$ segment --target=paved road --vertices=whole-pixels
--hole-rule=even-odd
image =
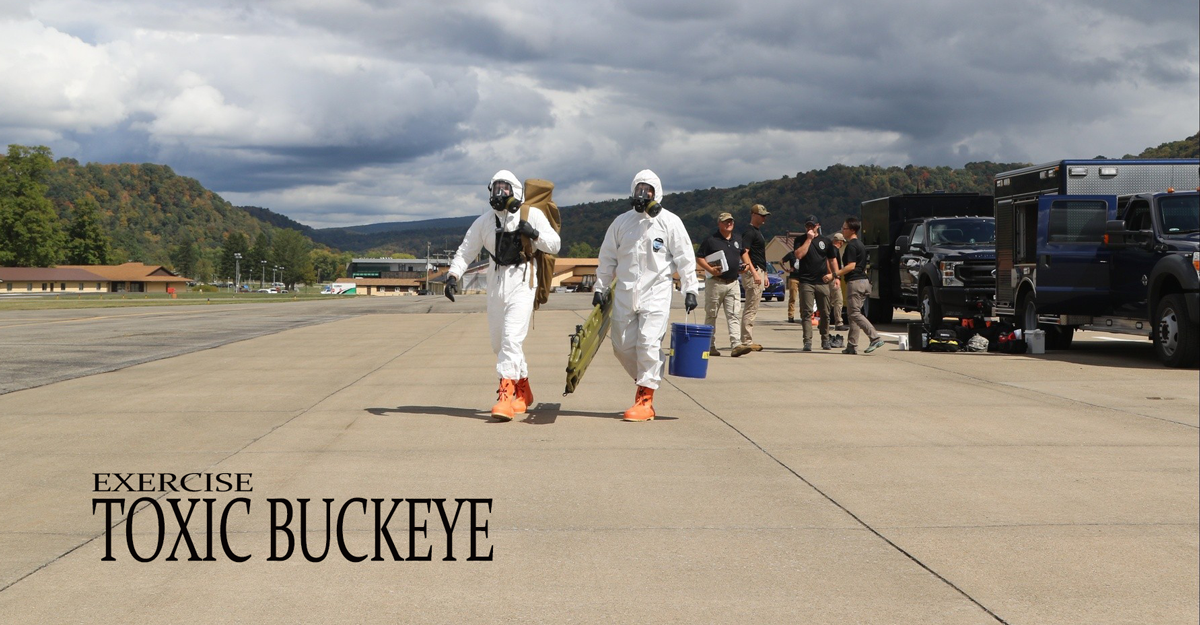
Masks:
[[[22,311],[0,311],[0,349],[5,353],[0,362],[0,394],[102,372],[215,347],[291,329],[369,314],[417,314],[434,312],[479,312],[487,307],[484,296],[464,296],[453,304],[441,297],[333,298],[326,300],[279,303],[236,304]],[[590,302],[590,295],[558,295],[545,309],[580,308]]]
[[[633,386],[609,352],[603,349],[577,394],[560,398],[566,335],[581,318],[586,298],[571,295],[538,314],[526,348],[538,402],[528,419],[492,424],[484,411],[494,399],[495,378],[481,300],[321,302],[220,310],[175,317],[97,311],[94,318],[0,315],[0,336],[30,353],[38,340],[64,348],[93,335],[229,332],[225,344],[130,366],[0,395],[0,622],[305,622],[337,620],[380,622],[1196,623],[1200,590],[1200,474],[1197,373],[1155,366],[1147,344],[1080,334],[1077,351],[1044,357],[899,352],[892,345],[868,357],[799,352],[800,333],[774,302],[765,308],[759,330],[764,353],[710,360],[707,380],[669,378],[655,398],[662,420],[626,425],[615,418],[632,399]],[[341,504],[351,498],[492,498],[488,535],[480,543],[495,550],[493,562],[468,562],[469,533],[453,532],[456,561],[442,561],[447,540],[437,514],[418,507],[417,551],[433,546],[432,562],[348,562],[334,540],[327,560],[310,564],[300,554],[272,563],[269,498],[321,500],[325,496]],[[230,515],[227,535],[234,550],[253,555],[245,564],[230,562],[216,541],[216,562],[167,561],[180,525],[165,506],[165,552],[148,564],[131,559],[124,520],[113,520],[113,562],[106,562],[104,516],[92,510],[94,472],[251,472],[251,513]],[[374,518],[351,506],[343,532],[350,554],[374,552]],[[147,509],[133,517],[132,540],[144,556],[154,552],[156,517]],[[401,557],[409,556],[409,510],[402,506],[391,523]],[[308,550],[324,547],[325,511],[309,508]],[[125,336],[129,358],[169,354],[159,340],[139,351],[134,336]],[[199,511],[188,525],[198,537],[209,525]],[[230,494],[217,494],[215,526]],[[259,336],[250,319],[277,330]]]

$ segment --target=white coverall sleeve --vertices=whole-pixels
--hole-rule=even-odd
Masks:
[[[487,233],[486,220],[486,214],[475,220],[469,228],[451,263],[449,273],[457,279],[461,278],[468,266],[469,262],[477,257],[484,245],[485,237]]]
[[[596,272],[596,279],[594,287],[595,291],[601,291],[612,286],[615,281],[617,262],[617,246],[616,219],[607,231],[599,252],[599,260]]]
[[[539,237],[534,242],[536,249],[540,250],[548,254],[556,254],[560,251],[561,241],[559,233],[555,231],[548,219],[540,210],[530,211],[530,224],[538,233]]]
[[[672,224],[671,229],[672,253],[675,272],[680,276],[680,289],[682,293],[691,293],[698,294],[699,289],[696,271],[696,261],[695,254],[690,237],[681,220],[675,219]]]

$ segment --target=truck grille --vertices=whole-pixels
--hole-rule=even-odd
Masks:
[[[993,272],[996,268],[994,260],[987,260],[985,261],[973,261],[967,262],[957,267],[957,277],[968,287],[993,287],[996,281]]]

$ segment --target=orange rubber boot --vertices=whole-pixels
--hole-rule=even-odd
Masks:
[[[491,410],[491,416],[501,421],[511,421],[514,417],[515,413],[513,404],[513,400],[516,393],[516,386],[514,380],[506,379],[501,379],[498,391],[498,400]]]
[[[623,421],[639,422],[653,420],[655,416],[655,412],[652,403],[653,399],[654,389],[638,386],[634,405],[623,414]]]
[[[522,378],[516,381],[516,390],[513,401],[513,408],[515,413],[526,413],[529,407],[533,405],[534,399],[529,382],[528,378]]]

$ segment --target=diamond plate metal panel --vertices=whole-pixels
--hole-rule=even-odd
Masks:
[[[1148,164],[1142,165],[1126,162],[1118,164],[1101,164],[1073,165],[1072,168],[1086,167],[1087,175],[1083,177],[1068,176],[1066,183],[1068,194],[1093,195],[1121,195],[1144,192],[1162,192],[1169,188],[1180,190],[1188,190],[1200,187],[1200,168],[1195,163],[1185,164]],[[1117,172],[1116,176],[1100,176],[1101,168],[1115,168]]]

